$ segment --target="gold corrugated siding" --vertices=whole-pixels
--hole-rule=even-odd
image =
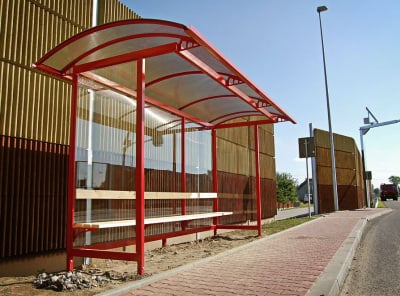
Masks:
[[[354,146],[356,146],[356,144],[353,138],[342,135],[334,134],[334,145],[335,151],[353,152],[354,150]],[[314,132],[316,144],[317,146],[330,149],[330,137],[328,132],[316,129],[315,130]]]
[[[80,32],[91,27],[92,19],[92,1],[60,0],[12,0],[0,2],[0,10],[1,14],[0,23],[0,69],[1,73],[0,90],[0,134],[5,135],[61,144],[68,144],[70,85],[66,83],[32,70],[31,65],[58,44]],[[104,0],[99,2],[99,24],[107,22],[125,19],[139,18],[140,17],[117,0]]]
[[[99,10],[98,13],[98,24],[102,24],[120,20],[137,19],[141,17],[128,8],[117,0],[99,0],[98,3]]]
[[[270,125],[260,126],[259,129],[259,147],[260,153],[262,153],[268,155],[272,157],[275,157],[275,153],[274,136],[273,130],[272,128],[272,132],[270,128],[264,128],[270,126],[274,127],[273,126],[272,124]]]
[[[1,32],[0,36],[1,52],[0,69],[1,73],[0,90],[0,106],[2,111],[0,117],[0,134],[8,136],[61,144],[68,144],[69,126],[69,117],[70,85],[64,82],[45,75],[32,69],[31,65],[58,44],[90,26],[91,20],[91,1],[76,1],[72,0],[52,1],[14,0],[16,1],[0,1],[1,19]]]
[[[276,175],[275,158],[268,156],[270,155],[260,154],[260,176],[261,178],[274,180],[276,179]]]
[[[363,179],[363,170],[359,151],[353,138],[341,135],[334,134],[335,155],[336,169],[336,177],[338,188],[339,208],[342,210],[349,209],[353,209],[364,205],[363,195],[361,194],[364,190]],[[317,176],[319,197],[319,205],[321,213],[333,211],[333,202],[332,179],[331,160],[330,149],[329,132],[316,129],[314,130],[316,151]]]
[[[71,94],[69,85],[64,82],[36,73],[29,69],[5,62],[0,62],[0,70],[1,74],[0,87],[1,96],[0,101],[1,114],[0,119],[0,134],[8,136],[37,140],[47,142],[62,144],[68,144],[69,122],[69,99]]]
[[[14,63],[19,66],[28,68],[46,53],[60,43],[65,40],[81,31],[90,27],[91,19],[91,1],[77,1],[71,0],[55,1],[12,0],[14,1],[1,1],[1,41],[2,46],[1,55],[2,59],[10,63]]]

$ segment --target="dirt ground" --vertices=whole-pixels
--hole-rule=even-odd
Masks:
[[[181,266],[209,256],[215,255],[226,250],[245,244],[257,239],[256,232],[250,231],[232,231],[218,236],[197,241],[168,246],[146,252],[145,257],[145,277],[149,276]],[[106,273],[113,274],[116,279],[109,282],[100,287],[81,290],[58,292],[52,290],[36,289],[33,284],[33,280],[36,279],[36,275],[25,277],[0,277],[0,295],[19,295],[23,296],[48,295],[68,295],[73,296],[78,295],[87,296],[96,294],[106,290],[114,288],[129,281],[140,279],[136,272],[136,263],[117,260],[106,260],[94,259],[92,264],[83,268],[81,272],[102,275]]]

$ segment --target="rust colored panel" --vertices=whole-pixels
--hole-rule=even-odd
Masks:
[[[0,156],[2,165],[0,169],[1,182],[0,187],[0,225],[1,233],[0,256],[2,258],[25,255],[57,250],[65,248],[66,190],[68,150],[66,146],[24,139],[0,136]]]
[[[219,190],[218,194],[219,198],[219,211],[231,211],[234,213],[232,216],[222,217],[220,219],[221,224],[225,224],[246,222],[248,220],[256,220],[256,207],[255,184],[255,178],[241,175],[223,172],[218,172],[218,186]],[[276,181],[271,179],[261,178],[261,185],[262,219],[273,217],[276,213]]]

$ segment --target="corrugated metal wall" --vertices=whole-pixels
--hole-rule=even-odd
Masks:
[[[353,138],[347,137],[342,135],[334,134],[335,157],[339,207],[340,210],[345,210],[361,208],[365,205],[363,194],[364,190],[363,179],[363,172],[360,154]],[[315,137],[316,153],[317,178],[318,186],[318,201],[320,213],[326,213],[334,211],[331,162],[330,147],[329,133],[315,128],[314,133]]]
[[[68,139],[70,86],[64,82],[54,79],[32,70],[31,65],[51,49],[68,38],[85,29],[89,28],[91,21],[91,1],[42,1],[14,0],[12,1],[1,1],[0,5],[1,15],[1,28],[0,43],[2,47],[0,64],[1,74],[0,88],[1,92],[0,103],[1,110],[0,121],[0,134],[15,137],[26,138],[41,141],[62,144],[68,144]]]
[[[65,247],[66,200],[67,196],[65,189],[67,185],[68,146],[57,144],[4,136],[0,136],[0,160],[2,168],[0,172],[1,188],[0,209],[0,258],[58,250]]]
[[[0,2],[0,134],[1,146],[0,155],[1,159],[0,174],[1,178],[0,189],[0,229],[1,233],[0,258],[13,257],[61,249],[65,247],[65,235],[67,156],[69,138],[69,115],[71,87],[68,83],[45,75],[32,69],[31,65],[56,45],[91,26],[92,22],[92,0],[6,0]],[[136,14],[116,0],[99,0],[99,24],[106,22],[130,18],[139,18]]]
[[[254,127],[242,127],[240,128],[223,129],[217,131],[217,158],[219,193],[220,200],[219,203],[220,210],[227,211],[233,211],[235,215],[220,218],[222,223],[234,223],[256,219],[255,184],[254,134]],[[273,125],[259,126],[260,165],[261,185],[262,213],[264,219],[272,217],[276,214],[276,177],[274,139],[274,130]]]

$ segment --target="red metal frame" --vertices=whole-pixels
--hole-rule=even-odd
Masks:
[[[145,138],[144,133],[145,121],[144,123],[145,116],[144,112],[145,98],[145,60],[140,58],[137,62],[137,83],[136,114],[136,243],[137,263],[137,271],[140,275],[144,274],[144,233],[145,235],[144,226],[144,210],[145,206],[144,193],[145,189],[144,172],[144,142]]]
[[[137,274],[144,274],[144,241],[161,240],[165,246],[167,238],[204,231],[211,230],[216,234],[218,229],[256,229],[261,236],[261,192],[258,125],[274,123],[287,120],[295,122],[292,118],[285,113],[279,106],[257,87],[194,29],[176,23],[158,20],[129,20],[106,24],[90,29],[75,36],[64,42],[49,52],[36,63],[35,67],[57,77],[72,81],[70,138],[68,174],[67,231],[67,270],[74,268],[73,256],[119,259],[137,261]],[[186,193],[186,172],[185,168],[186,160],[185,152],[186,120],[202,125],[198,130],[211,129],[212,137],[212,160],[213,188],[214,192],[218,192],[217,143],[216,129],[223,128],[233,128],[254,125],[256,177],[257,225],[219,225],[219,218],[213,218],[213,225],[186,230],[187,222],[183,222],[181,231],[145,237],[144,214],[145,216],[144,147],[145,132],[144,111],[146,103],[155,106],[171,113],[181,118],[182,126],[181,133],[182,191]],[[76,248],[73,247],[74,239],[83,230],[74,230],[75,186],[75,162],[78,86],[78,75],[94,81],[100,85],[119,92],[137,101],[136,130],[136,238]],[[173,53],[189,62],[198,70],[178,72],[161,77],[149,82],[147,86],[169,79],[173,79],[183,75],[204,74],[223,87],[221,94],[205,98],[198,98],[192,102],[188,101],[177,107],[171,107],[175,104],[163,103],[145,95],[145,58],[163,55]],[[98,43],[86,51],[68,61],[67,65],[57,62],[57,53],[59,58],[65,48],[77,41],[97,33],[120,26],[135,25],[156,25],[165,26],[170,33],[162,32],[143,32],[135,35],[134,29],[132,34],[107,37],[103,43]],[[249,111],[241,111],[219,116],[210,121],[182,111],[188,107],[207,100],[224,98],[225,97],[236,97],[250,105],[255,110]],[[172,38],[177,40],[168,43],[100,59],[92,62],[78,64],[92,54],[120,42],[127,42],[133,39],[154,37]],[[132,61],[136,61],[137,69],[137,91],[90,72],[96,69],[115,65]],[[222,64],[229,73],[222,73],[215,70],[195,55],[194,47],[199,47]],[[132,244],[136,244],[136,253],[128,253],[102,250]],[[268,119],[231,123],[225,122],[240,117],[254,116],[265,116]],[[237,85],[246,83],[259,97],[250,96],[243,92]],[[281,114],[273,114],[266,109],[270,105]],[[214,199],[213,210],[218,211],[218,199]],[[182,214],[186,214],[186,203],[182,200]],[[53,65],[50,61],[54,54],[56,56]],[[59,63],[63,69],[55,69]],[[227,96],[225,90],[233,94]]]
[[[70,125],[70,139],[68,167],[68,189],[67,212],[67,236],[66,241],[67,249],[66,266],[68,271],[72,270],[74,266],[72,251],[73,247],[74,232],[73,228],[74,220],[75,196],[75,168],[76,170],[75,163],[76,134],[77,114],[78,86],[78,75],[73,75],[72,86],[71,104]]]
[[[191,27],[186,30],[187,34],[193,38],[198,44],[205,48],[217,59],[230,69],[231,69],[236,73],[240,80],[246,83],[257,93],[272,105],[278,110],[282,113],[285,114],[283,110],[279,105],[266,95],[248,78],[231,63],[230,63],[228,59],[222,55],[222,53],[218,50],[202,36],[202,34],[196,30],[192,25]],[[297,122],[287,114],[287,119],[293,123]]]
[[[169,53],[177,51],[178,47],[177,43],[168,43],[170,44],[161,45],[156,47],[148,48],[141,50],[107,58],[95,61],[77,65],[73,68],[76,73],[78,73],[95,70],[101,68],[107,67],[138,60],[138,61],[142,59],[160,55]]]
[[[163,20],[149,19],[146,20],[142,19],[137,19],[133,20],[125,20],[116,22],[112,22],[104,24],[100,26],[93,27],[78,34],[74,36],[62,43],[57,46],[51,50],[40,59],[37,61],[36,65],[40,65],[44,63],[48,58],[54,55],[54,54],[80,39],[90,35],[99,31],[118,26],[122,26],[139,23],[139,24],[145,21],[145,23],[152,24],[169,25],[167,26],[178,28],[185,30],[187,26],[177,23]],[[113,45],[118,40],[114,39]]]
[[[257,103],[252,99],[240,90],[234,85],[229,85],[228,81],[220,74],[213,69],[187,50],[182,50],[178,53],[184,58],[202,71],[221,85],[230,90],[234,94],[257,110],[263,115],[269,118],[273,119],[277,116],[271,114],[266,110],[262,108],[258,108]]]
[[[209,231],[215,230],[216,225],[211,225],[209,226],[197,227],[184,230],[155,235],[145,236],[145,242],[150,242],[154,241],[165,240],[169,238],[191,234],[200,232]],[[106,250],[119,248],[134,245],[136,244],[136,239],[126,239],[122,240],[104,243],[99,243],[85,246],[73,249],[73,251],[83,249],[89,252],[89,250]],[[104,257],[96,257],[99,258],[108,259],[106,256],[107,252]],[[135,254],[133,253],[127,253],[130,254]],[[89,257],[91,256],[86,256]]]
[[[132,60],[165,54],[166,53],[175,52],[182,57],[187,60],[203,73],[213,79],[229,91],[235,96],[243,100],[248,104],[252,106],[259,115],[263,115],[269,118],[274,122],[288,120],[294,123],[296,122],[289,116],[272,100],[256,86],[230,62],[211,44],[198,32],[192,27],[189,28],[181,24],[161,20],[138,19],[134,20],[128,20],[110,23],[95,27],[78,34],[57,46],[37,62],[34,66],[59,77],[71,79],[67,74],[73,70],[77,73],[81,73],[86,70],[91,70]],[[104,34],[110,29],[132,25],[132,34],[122,34],[112,39],[105,38],[104,42],[90,48],[88,47],[86,52],[81,53],[60,69],[56,69],[46,65],[46,62],[72,44],[90,36],[95,33]],[[136,39],[152,39],[157,37],[170,38],[172,42],[150,48],[141,49],[130,53],[106,58],[83,64],[77,64],[92,54],[110,46]],[[232,73],[218,73],[209,66],[195,56],[190,50],[195,47],[201,47],[209,54],[213,56],[227,68]],[[261,97],[258,98],[252,98],[241,91],[236,85],[245,83],[256,93]],[[149,32],[135,31],[134,26],[138,25],[159,25],[161,30]],[[153,100],[150,102],[146,97],[146,101],[167,110],[172,107]],[[182,73],[176,73],[168,76],[157,78],[155,82],[175,77],[182,75]],[[265,107],[272,105],[281,114],[271,114]],[[199,120],[191,120],[200,123],[204,125],[206,123]],[[190,114],[180,115],[189,119]],[[193,73],[199,71],[189,71],[187,74]],[[121,88],[113,84],[114,88],[119,89]],[[164,32],[162,28],[167,28]],[[238,113],[239,117],[243,115]]]
[[[181,183],[182,181],[181,188],[182,192],[186,192],[187,191],[186,180],[186,151],[185,147],[186,147],[185,143],[186,139],[186,133],[185,129],[186,123],[185,118],[182,118],[181,123]],[[184,215],[186,214],[187,210],[186,200],[184,198],[181,202],[181,214]],[[187,222],[188,221],[182,221],[181,223],[183,231],[184,230],[186,230]]]
[[[213,190],[214,192],[218,192],[218,177],[217,156],[217,141],[216,130],[211,130],[212,136],[212,143],[211,141],[212,148],[211,146],[212,152],[212,164],[213,184]],[[213,202],[213,209],[216,213],[218,210],[218,198],[215,198]],[[218,217],[215,217],[213,221],[214,225],[218,225],[219,221]],[[217,228],[215,228],[214,233],[215,237],[217,234]]]
[[[129,40],[145,38],[158,37],[165,37],[176,38],[182,40],[186,39],[186,38],[180,35],[164,33],[147,33],[143,34],[140,34],[132,36],[131,35],[122,37],[123,38],[117,38],[110,41],[104,43],[99,46],[94,47],[89,50],[75,59],[73,60],[63,68],[62,68],[60,72],[62,73],[66,73],[69,69],[73,67],[73,65],[76,65],[82,60],[91,54],[99,50],[120,42],[123,42]]]
[[[261,199],[261,187],[260,172],[260,168],[259,147],[259,132],[258,125],[254,125],[254,144],[255,148],[254,152],[255,154],[256,176],[256,199],[257,217],[258,235],[261,236],[262,234],[262,215],[261,210],[262,212]]]

